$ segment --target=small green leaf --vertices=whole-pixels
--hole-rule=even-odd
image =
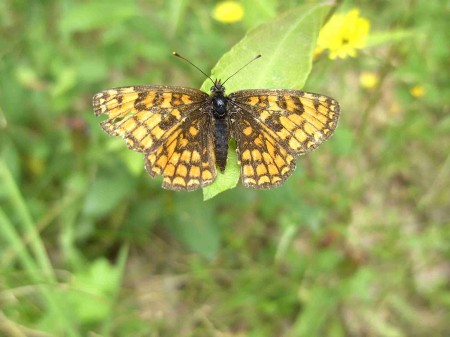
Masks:
[[[252,30],[226,54],[222,57],[212,71],[213,78],[226,79],[237,70],[258,54],[262,54],[263,58],[254,62],[240,73],[229,80],[226,85],[228,93],[242,89],[275,88],[298,89],[302,88],[312,68],[312,55],[316,44],[316,40],[325,17],[331,7],[329,3],[324,4],[302,5],[297,7]],[[235,158],[229,157],[226,169],[224,174],[219,174],[215,182],[204,190],[204,200],[209,199],[223,191],[234,187],[238,177],[239,167]],[[208,79],[202,85],[202,90],[208,92],[212,82]]]

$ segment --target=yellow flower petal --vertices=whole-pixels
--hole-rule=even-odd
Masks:
[[[370,71],[363,71],[360,75],[359,80],[361,87],[365,88],[366,89],[371,89],[375,87],[378,84],[379,78],[377,73]]]
[[[231,23],[236,22],[242,20],[244,13],[243,5],[236,1],[223,1],[225,2],[218,3],[213,10],[212,15],[215,20],[225,23]]]
[[[410,94],[414,97],[419,98],[425,95],[426,91],[424,87],[425,86],[420,85],[416,85],[410,89]]]
[[[330,59],[351,57],[355,57],[357,54],[357,49],[361,49],[365,47],[370,28],[370,22],[366,19],[359,16],[359,9],[354,9],[345,14],[334,14],[331,18],[322,28],[319,34],[317,45],[318,50],[328,50]]]

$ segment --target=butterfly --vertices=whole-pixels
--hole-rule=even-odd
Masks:
[[[278,89],[260,89],[242,90],[226,95],[224,84],[244,66],[222,83],[221,80],[213,80],[200,69],[182,56],[174,52],[174,55],[184,59],[210,78],[213,84],[209,94],[197,89],[176,86],[144,85],[121,87],[101,91],[93,96],[93,105],[96,116],[106,115],[107,119],[101,122],[101,127],[110,135],[123,137],[130,149],[144,153],[145,157],[145,168],[152,177],[163,175],[162,187],[166,189],[192,191],[209,185],[214,182],[217,175],[217,168],[223,173],[227,164],[227,156],[230,138],[235,139],[238,161],[241,167],[241,181],[244,186],[257,189],[266,189],[279,186],[291,175],[296,166],[295,157],[312,151],[332,135],[337,125],[340,110],[338,102],[332,98],[322,95],[298,90]]]

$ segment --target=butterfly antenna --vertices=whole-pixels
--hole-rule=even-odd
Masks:
[[[223,85],[232,77],[242,70],[244,68],[254,61],[262,56],[263,55],[259,54],[246,64],[239,69],[233,74],[226,79],[222,84]]]
[[[210,78],[212,77],[209,76],[203,71],[198,67],[190,61],[176,52],[172,52],[173,55],[177,57],[182,59],[190,64],[200,71],[203,74],[212,81],[213,85],[214,84],[216,83]]]

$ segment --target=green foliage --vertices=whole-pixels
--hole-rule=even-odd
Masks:
[[[450,96],[448,34],[450,28],[442,2],[419,0],[409,4],[344,1],[341,9],[309,1],[243,0],[244,20],[230,25],[212,20],[211,14],[215,1],[25,1],[0,1],[0,336],[217,336],[447,336],[450,305],[448,275],[450,228],[450,176],[448,100]],[[110,87],[146,83],[198,87],[205,78],[195,69],[169,55],[175,49],[214,77],[226,78],[260,52],[264,56],[227,82],[227,92],[248,88],[289,87],[327,94],[339,100],[342,114],[335,136],[317,150],[297,160],[297,169],[285,184],[274,190],[256,191],[235,187],[239,172],[234,151],[230,152],[229,170],[213,185],[202,192],[178,193],[161,189],[161,178],[151,179],[144,170],[143,155],[128,150],[122,140],[109,137],[101,129],[90,104],[94,93]],[[330,61],[324,53],[311,62],[316,35],[329,10],[345,11],[360,5],[361,15],[371,21],[370,45],[358,53],[358,58]],[[359,74],[369,71],[376,75],[379,83],[370,89],[360,87]]]

